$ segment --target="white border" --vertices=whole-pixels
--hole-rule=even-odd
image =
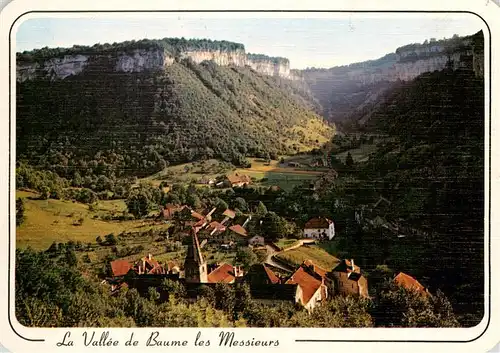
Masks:
[[[8,175],[8,79],[8,37],[10,27],[17,17],[30,10],[48,11],[53,10],[201,10],[238,9],[253,10],[356,10],[473,11],[482,17],[488,24],[493,35],[492,52],[493,58],[500,56],[500,25],[498,21],[500,10],[494,3],[478,1],[472,7],[472,2],[458,1],[421,1],[417,4],[394,1],[376,2],[344,1],[333,4],[329,2],[310,1],[306,3],[277,1],[270,4],[260,0],[243,5],[228,1],[209,2],[193,1],[186,3],[174,1],[168,5],[158,1],[150,1],[146,4],[116,1],[70,3],[66,1],[51,0],[33,4],[23,0],[16,0],[6,6],[1,13],[0,29],[3,39],[0,45],[1,61],[1,90],[3,118],[1,122],[4,135],[0,152],[4,176]],[[347,342],[325,343],[296,343],[294,339],[391,340],[472,340],[484,331],[488,320],[486,316],[480,324],[474,328],[446,329],[333,329],[306,328],[292,329],[281,328],[267,329],[251,328],[234,330],[239,338],[255,338],[263,340],[280,339],[280,346],[272,349],[301,350],[307,349],[322,350],[339,349],[353,351],[375,349],[374,344],[384,350],[422,350],[442,352],[446,350],[457,352],[484,351],[494,346],[500,337],[492,334],[498,326],[498,287],[493,281],[491,309],[486,302],[485,312],[491,311],[489,328],[480,338],[470,343],[351,343]],[[54,346],[68,329],[26,328],[13,321],[14,329],[25,338],[45,338],[44,343],[34,343],[22,340],[13,333],[7,320],[6,304],[7,286],[0,286],[0,310],[1,344],[11,351],[26,351],[32,349],[42,351],[65,350],[69,348]],[[235,348],[219,347],[216,343],[220,329],[201,329],[161,328],[161,337],[180,339],[184,337],[191,342],[200,330],[212,340],[212,345],[204,349],[230,350],[234,352]],[[1,201],[9,198],[12,206],[15,201],[15,194],[8,194],[7,178],[0,178],[0,205],[4,210],[0,225],[6,235],[3,244],[7,245],[8,235],[7,203]],[[301,17],[305,14],[273,13],[207,13],[190,15],[197,17]],[[143,343],[154,329],[148,328],[110,329],[111,335],[123,342],[133,333]],[[0,271],[8,276],[11,293],[14,293],[14,282],[13,259],[15,255],[15,241],[11,245],[11,272],[7,274],[7,246],[0,247],[0,259],[5,262]],[[485,97],[489,99],[489,31],[484,27],[485,43]],[[20,22],[33,17],[83,17],[82,14],[54,15],[29,14],[17,21],[13,28],[19,27]],[[77,345],[71,351],[87,350],[93,347],[81,347],[81,332],[94,330],[70,329]],[[498,115],[498,104],[492,101],[492,146],[498,126],[494,117]],[[12,170],[10,182],[14,186],[15,142],[12,147],[11,162]],[[492,231],[491,246],[492,253],[498,253],[498,238]],[[492,167],[492,195],[495,190],[494,181],[498,180],[497,168]],[[336,14],[314,13],[307,17],[340,17]],[[189,351],[196,348],[190,346],[185,348],[160,348],[170,350]],[[485,265],[489,262],[487,238],[485,244]],[[488,208],[488,178],[486,177],[485,203]],[[125,17],[143,18],[143,14],[126,13]],[[493,256],[491,262],[492,273],[499,267]],[[497,207],[493,196],[491,214],[492,220]],[[492,79],[498,74],[498,65],[493,65]],[[485,139],[486,158],[488,162],[489,140]],[[15,124],[13,120],[10,132],[15,141]],[[493,92],[498,92],[498,82],[493,80]],[[492,166],[496,165],[496,153],[492,152]],[[133,348],[121,346],[112,349],[128,350]],[[123,16],[106,12],[105,17]],[[488,100],[486,106],[486,116],[490,116]],[[10,73],[15,78],[15,68],[14,63]],[[14,310],[11,306],[11,318],[15,321]],[[488,271],[486,267],[486,286],[488,286]],[[15,101],[11,113],[15,117]],[[85,15],[95,17],[100,14],[94,13]],[[158,347],[145,347],[141,349],[158,349]],[[351,13],[346,15],[352,17],[360,15]],[[159,17],[156,13],[145,16]],[[490,122],[486,119],[486,132]],[[487,164],[485,170],[487,176],[489,168]],[[15,224],[13,214],[10,223]],[[95,329],[97,333],[107,329]],[[374,13],[374,17],[385,16]],[[15,49],[12,54],[15,63]],[[12,82],[15,93],[15,79]],[[486,227],[489,219],[486,213]],[[490,225],[495,229],[496,222]],[[190,16],[184,12],[183,17]],[[15,234],[15,226],[11,231]]]

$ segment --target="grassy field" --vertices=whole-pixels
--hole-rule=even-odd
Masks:
[[[362,162],[367,161],[371,153],[373,153],[377,150],[377,146],[374,144],[364,144],[359,147],[361,148],[354,149],[337,154],[336,157],[345,162],[345,158],[350,151],[352,157],[355,162]]]
[[[297,239],[287,239],[283,238],[274,243],[278,248],[283,249],[294,245],[299,242],[298,241]]]
[[[126,207],[123,200],[111,201],[100,201],[95,210],[91,211],[88,205],[65,200],[56,200],[52,199],[44,200],[37,199],[37,194],[19,190],[15,195],[24,199],[25,215],[26,219],[16,230],[17,247],[25,247],[30,246],[35,249],[45,249],[54,242],[80,241],[84,243],[95,242],[96,237],[112,233],[117,234],[126,231],[146,231],[150,229],[165,229],[169,226],[149,220],[105,221],[100,218],[105,215],[114,216],[122,214]]]
[[[257,180],[256,185],[267,187],[275,185],[280,187],[284,190],[291,190],[296,186],[300,185],[305,181],[315,179],[325,171],[321,170],[310,170],[291,167],[287,165],[288,161],[299,161],[304,164],[312,162],[313,158],[310,154],[290,157],[284,156],[285,163],[281,164],[277,161],[272,161],[268,163],[264,160],[256,158],[248,158],[251,164],[251,168],[237,168],[228,163],[215,160],[210,160],[166,167],[163,171],[137,181],[140,182],[147,182],[157,186],[163,181],[170,183],[188,183],[192,181],[199,182],[202,177],[213,179],[221,175],[227,175],[235,173],[245,174]]]
[[[295,267],[300,265],[303,261],[308,260],[312,260],[316,264],[328,270],[333,268],[339,261],[337,258],[320,248],[316,246],[301,246],[299,248],[284,252],[280,253],[276,255],[279,259],[284,261]]]

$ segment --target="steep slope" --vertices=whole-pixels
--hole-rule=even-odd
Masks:
[[[305,91],[292,79],[283,60],[276,62],[264,56],[247,58],[240,47],[217,51],[210,49],[196,50],[192,48],[167,52],[154,47],[147,49],[141,48],[149,42],[139,48],[119,46],[123,52],[96,49],[72,53],[60,49],[59,58],[46,59],[50,52],[32,54],[29,64],[24,61],[30,54],[21,53],[18,65],[17,106],[17,151],[19,158],[70,177],[76,170],[82,175],[144,175],[163,169],[167,163],[174,164],[206,158],[219,158],[245,166],[244,156],[261,156],[294,153],[316,147],[330,138],[335,131],[313,112]],[[274,72],[266,72],[265,62],[277,66]],[[262,67],[254,66],[259,59]],[[75,60],[80,55],[86,59]]]
[[[429,235],[415,238],[415,249],[421,249],[418,257],[412,259],[409,270],[417,276],[429,276],[428,282],[431,287],[440,288],[451,296],[454,308],[463,314],[461,319],[464,325],[472,326],[478,323],[482,317],[483,299],[484,245],[484,81],[470,70],[461,69],[424,74],[394,90],[385,98],[385,102],[374,110],[368,128],[395,137],[395,142],[381,145],[366,164],[359,166],[361,174],[382,195],[389,199],[392,203],[382,216],[395,220],[404,220],[402,224],[422,230]]]

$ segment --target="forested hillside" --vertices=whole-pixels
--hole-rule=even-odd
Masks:
[[[84,177],[102,175],[119,177],[127,175],[143,176],[163,169],[166,165],[211,158],[219,158],[244,167],[247,163],[244,157],[289,154],[319,146],[333,136],[333,128],[326,125],[320,117],[312,112],[304,91],[290,81],[260,74],[248,67],[223,67],[208,61],[197,64],[188,59],[177,61],[160,72],[122,73],[113,72],[109,59],[103,56],[95,60],[85,73],[60,80],[29,80],[18,84],[17,115],[17,149],[18,159],[56,172],[61,176],[72,178],[76,170]]]
[[[374,203],[380,194],[392,203],[374,209],[370,217],[380,216],[384,219],[408,228],[421,230],[412,236],[408,231],[399,231],[407,237],[399,239],[368,237],[361,232],[352,246],[361,253],[368,254],[373,247],[380,247],[386,253],[382,256],[389,265],[412,272],[418,277],[427,276],[430,287],[440,288],[450,295],[455,309],[462,314],[462,323],[467,326],[477,324],[482,317],[483,303],[484,257],[484,81],[470,70],[446,70],[422,75],[415,80],[401,85],[380,99],[384,101],[371,112],[370,124],[365,127],[368,132],[384,133],[395,138],[392,142],[380,143],[375,153],[370,156],[369,161],[355,166],[356,176],[361,179],[356,186],[359,190],[356,203],[358,208],[371,196]],[[414,250],[403,260],[399,256],[403,250],[399,243]]]

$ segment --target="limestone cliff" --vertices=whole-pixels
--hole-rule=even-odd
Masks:
[[[77,47],[66,49],[50,49],[46,48],[28,53],[18,53],[17,68],[17,81],[22,82],[36,78],[61,79],[80,74],[97,62],[101,63],[103,58],[113,66],[105,69],[117,72],[137,72],[161,70],[177,61],[189,59],[198,64],[204,61],[212,61],[220,66],[250,67],[258,73],[293,80],[300,80],[301,76],[296,73],[291,73],[289,60],[284,58],[277,58],[259,54],[247,54],[243,45],[236,43],[211,41],[207,40],[201,41],[201,45],[193,45],[192,41],[187,44],[181,40],[173,39],[165,39],[160,41],[126,42],[122,45],[118,44],[117,50],[112,46]]]
[[[303,70],[302,74],[313,94],[318,100],[323,108],[323,115],[332,120],[341,120],[348,116],[351,111],[363,106],[375,96],[379,95],[394,83],[400,81],[410,81],[422,74],[428,72],[438,71],[448,68],[455,70],[462,69],[474,71],[476,76],[484,76],[484,63],[483,36],[480,32],[474,35],[465,37],[456,37],[449,39],[407,45],[379,59],[326,69],[311,69]]]

